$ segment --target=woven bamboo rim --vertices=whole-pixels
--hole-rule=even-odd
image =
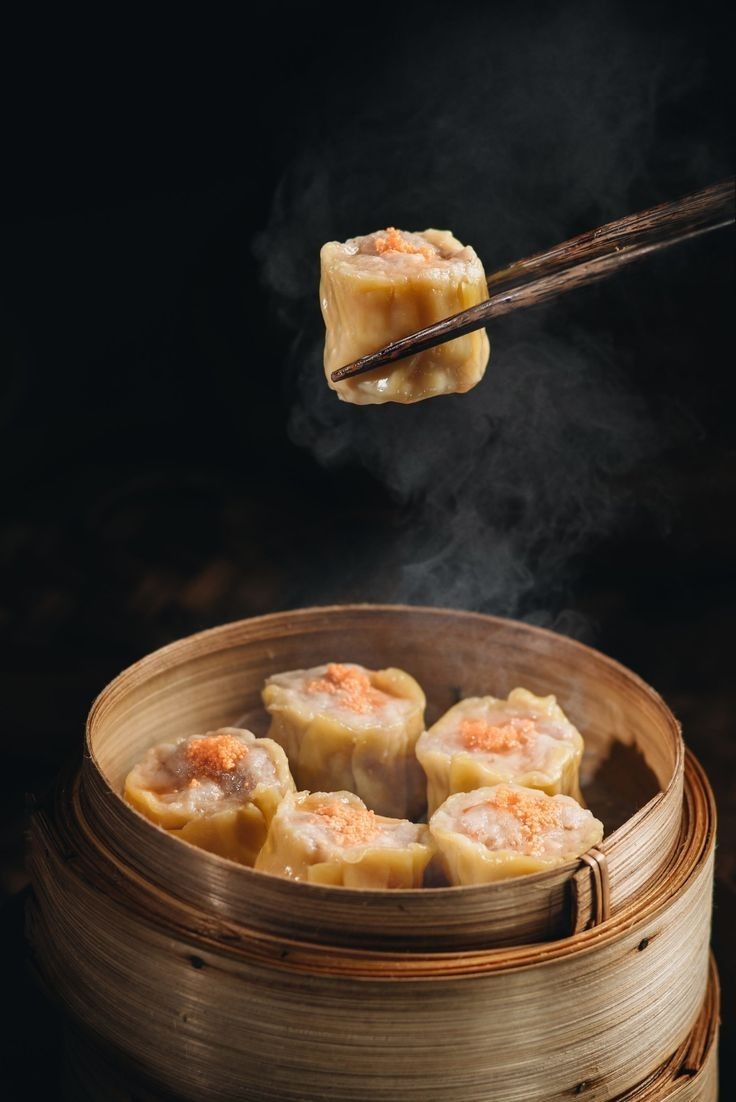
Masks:
[[[599,926],[553,943],[451,953],[380,952],[310,943],[246,927],[207,909],[207,898],[196,908],[150,882],[98,844],[79,817],[78,783],[60,791],[55,808],[34,817],[30,865],[36,898],[28,923],[40,970],[79,1024],[153,1089],[185,1099],[315,1102],[328,1097],[370,1102],[432,1102],[460,1096],[467,1102],[559,1102],[574,1097],[606,1102],[645,1082],[685,1044],[695,1065],[697,1044],[689,1041],[707,990],[715,811],[708,783],[696,761],[687,755],[681,834],[662,877]]]
[[[591,648],[536,627],[474,613],[395,606],[342,606],[277,614],[226,625],[164,647],[124,672],[99,696],[90,713],[79,803],[90,834],[102,838],[119,860],[170,893],[195,906],[205,890],[215,913],[253,928],[333,945],[438,951],[533,942],[585,929],[613,914],[664,873],[677,840],[682,802],[683,750],[678,724],[659,696],[633,673]],[[489,677],[500,694],[521,683],[539,692],[555,691],[568,712],[586,731],[586,767],[590,773],[609,753],[630,754],[622,787],[653,782],[645,798],[614,814],[620,824],[606,836],[593,860],[571,863],[553,871],[488,886],[385,893],[291,883],[261,875],[190,847],[154,828],[120,799],[121,780],[141,750],[168,733],[193,733],[233,721],[244,714],[255,731],[266,731],[259,695],[264,676],[278,669],[313,663],[338,655],[371,665],[394,664],[408,668],[425,687],[436,715],[461,696],[488,691]]]

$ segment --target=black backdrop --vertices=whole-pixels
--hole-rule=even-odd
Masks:
[[[79,743],[88,702],[114,673],[158,644],[227,619],[324,600],[419,598],[521,615],[579,635],[636,669],[669,700],[713,780],[722,816],[714,940],[729,1000],[736,970],[731,932],[736,921],[733,641],[734,459],[729,381],[733,279],[730,231],[697,240],[546,310],[497,324],[490,371],[478,392],[404,410],[345,411],[326,393],[314,360],[319,331],[316,251],[320,241],[386,225],[451,224],[495,267],[603,221],[720,179],[730,172],[728,41],[719,4],[495,4],[446,6],[272,7],[239,24],[113,19],[71,22],[69,12],[6,35],[0,322],[3,374],[3,476],[1,641],[3,703],[0,852],[5,998],[18,1007],[1,1067],[25,1098],[54,1086],[59,1074],[58,1025],[26,978],[22,955],[23,828],[30,794],[41,792]],[[431,529],[456,523],[478,554],[437,541]],[[476,444],[486,465],[451,474]],[[725,1052],[736,1042],[726,1001]],[[556,371],[568,389],[556,399]]]

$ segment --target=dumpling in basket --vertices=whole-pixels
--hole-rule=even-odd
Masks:
[[[466,793],[457,793],[446,800],[430,819],[429,829],[438,852],[438,858],[450,883],[454,885],[480,884],[543,871],[576,859],[603,839],[603,824],[571,798],[563,795],[550,796],[540,791],[516,785],[500,784]]]
[[[582,801],[579,785],[579,768],[583,750],[583,739],[558,705],[554,696],[538,697],[525,689],[516,688],[505,701],[490,697],[469,698],[452,707],[417,742],[417,755],[427,776],[428,802],[430,815],[449,795],[503,782],[510,782],[541,790],[551,795],[561,792]]]
[[[489,342],[485,330],[479,330],[353,379],[332,383],[331,372],[412,332],[488,299],[488,291],[483,266],[473,249],[457,240],[449,231],[431,229],[413,234],[393,227],[344,242],[329,242],[322,247],[320,297],[326,332],[324,366],[328,383],[342,400],[358,404],[411,403],[442,394],[465,393],[482,379],[489,359]]]
[[[129,803],[149,819],[182,839],[209,851],[252,866],[265,840],[268,828],[279,804],[286,794],[295,790],[284,750],[269,738],[257,738],[252,732],[235,728],[223,728],[207,734],[159,744],[151,748],[126,777],[124,794]]]
[[[313,793],[300,792],[284,798],[273,818],[266,842],[256,862],[256,869],[292,879],[328,885],[359,888],[408,889],[421,887],[424,871],[433,853],[426,826],[399,819],[380,816],[367,809],[363,802],[351,792]]]
[[[398,669],[372,671],[355,664],[332,663],[311,669],[285,672],[269,677],[263,692],[263,702],[271,717],[269,736],[285,749],[298,788],[316,791],[353,791],[372,809],[382,815],[411,819],[419,817],[425,806],[425,779],[415,755],[416,740],[424,728],[425,695],[412,676]]]

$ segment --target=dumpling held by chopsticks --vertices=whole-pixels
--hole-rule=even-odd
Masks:
[[[485,330],[479,330],[359,376],[334,383],[330,373],[403,336],[486,300],[489,294],[481,260],[470,246],[465,246],[448,231],[430,229],[414,234],[393,227],[344,242],[329,242],[322,247],[320,297],[326,332],[324,366],[328,383],[341,399],[355,404],[411,403],[443,394],[464,393],[482,380],[489,358],[489,342]]]

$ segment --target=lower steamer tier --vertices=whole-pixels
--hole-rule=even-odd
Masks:
[[[568,640],[509,622],[430,610],[361,609],[316,610],[230,625],[160,651],[116,679],[92,709],[83,775],[59,787],[54,806],[33,817],[30,862],[34,891],[28,911],[29,933],[39,973],[69,1015],[69,1061],[76,1098],[203,1100],[405,1102],[553,1102],[581,1098],[594,1102],[716,1099],[717,978],[708,957],[715,821],[712,794],[699,764],[687,754],[682,772],[682,812],[664,864],[653,878],[636,875],[629,893],[620,888],[608,917],[580,930],[573,903],[568,936],[530,944],[479,948],[477,922],[463,929],[472,946],[448,952],[447,913],[462,912],[465,888],[441,891],[444,940],[433,950],[424,934],[415,949],[372,933],[370,947],[333,942],[329,924],[305,939],[303,915],[283,915],[272,926],[257,922],[265,908],[243,905],[243,917],[222,886],[242,871],[241,886],[294,888],[294,911],[310,897],[303,886],[257,875],[175,841],[144,823],[134,823],[134,851],[120,832],[130,811],[116,795],[130,732],[155,721],[149,713],[154,700],[159,724],[182,724],[168,706],[173,699],[202,718],[224,705],[193,653],[202,649],[237,682],[243,659],[226,641],[271,633],[275,622],[291,625],[301,617],[341,622],[394,620],[426,618],[431,650],[438,614],[485,634],[491,651],[495,635],[536,651],[550,666],[538,674],[562,699],[574,691],[582,728],[587,699],[600,694],[585,663],[611,662]],[[353,893],[344,888],[344,912],[356,911],[356,927],[366,928],[366,914],[390,893]],[[272,642],[261,643],[258,664],[280,661]],[[384,645],[387,659],[397,652],[394,631]],[[615,885],[616,846],[608,852]],[[482,667],[489,655],[476,652],[475,663]],[[672,829],[672,815],[654,824]],[[174,877],[170,860],[182,860]]]
[[[718,1016],[720,992],[715,964],[712,960],[706,998],[695,1026],[684,1042],[667,1061],[642,1083],[616,1098],[613,1102],[718,1102]],[[126,1072],[118,1059],[107,1059],[98,1042],[70,1029],[66,1035],[67,1057],[67,1083],[70,1097],[77,1102],[98,1102],[103,1098],[108,1102],[174,1102],[175,1097],[145,1084],[136,1073]],[[340,1096],[333,1092],[323,1097],[330,1102],[340,1102]],[[594,1097],[582,1091],[576,1097]],[[239,1097],[247,1101],[250,1095],[243,1092]]]

